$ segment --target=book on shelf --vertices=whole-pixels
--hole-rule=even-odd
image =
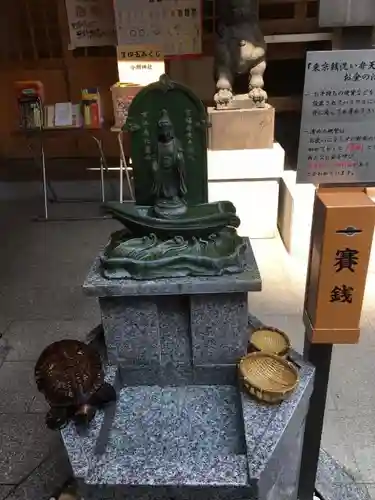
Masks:
[[[79,104],[73,104],[72,107],[72,119],[73,127],[77,128],[81,128],[83,125],[83,119],[81,111],[81,105]]]
[[[43,124],[44,128],[45,128],[49,129],[54,127],[55,107],[54,105],[45,105],[44,108],[44,115]]]
[[[47,129],[76,128],[82,128],[82,121],[81,108],[80,104],[74,104],[70,103],[57,103],[53,105],[46,105],[44,108],[44,128]]]
[[[14,86],[19,113],[19,124],[20,128],[28,130],[39,129],[42,127],[43,117],[43,108],[44,90],[43,85],[40,81],[27,80],[23,81],[15,81]]]
[[[42,125],[42,104],[38,98],[30,97],[18,97],[19,121],[19,125],[21,129],[31,130],[36,129],[41,129]]]
[[[99,128],[102,126],[103,120],[101,105],[101,100],[99,90],[98,88],[86,88],[81,90],[82,107],[83,123],[84,127],[89,128]]]
[[[73,127],[72,106],[72,102],[64,102],[62,103],[55,103],[55,111],[54,124],[56,128],[61,127]]]

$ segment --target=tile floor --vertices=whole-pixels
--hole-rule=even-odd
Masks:
[[[110,220],[98,220],[40,223],[31,222],[30,217],[36,214],[39,207],[33,203],[7,204],[0,205],[0,346],[0,500],[45,500],[69,476],[69,467],[58,436],[44,428],[45,403],[36,391],[33,378],[33,368],[38,355],[46,344],[65,337],[83,338],[99,321],[99,312],[95,300],[83,296],[81,285],[90,264],[101,247],[106,243],[109,233],[119,225]],[[361,341],[357,346],[335,347],[331,375],[323,440],[325,449],[350,469],[360,482],[364,482],[375,500],[375,393],[374,372],[375,336],[375,310],[372,306],[372,299],[375,295],[375,275],[370,275],[363,312]],[[296,349],[301,351],[304,332],[301,317],[304,288],[304,266],[289,260],[279,239],[252,241],[263,279],[263,291],[249,296],[250,311],[266,323],[288,331]],[[52,208],[53,215],[74,215],[96,211],[95,206],[63,204]]]

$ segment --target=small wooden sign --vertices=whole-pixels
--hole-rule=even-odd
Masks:
[[[117,46],[117,57],[118,61],[163,61],[164,57],[163,53],[161,49],[154,46],[146,45],[128,45],[124,46]]]
[[[152,45],[138,44],[136,45],[125,45],[117,47],[117,51],[119,82],[124,83],[130,83],[145,86],[158,80],[165,71],[164,55],[159,47]]]
[[[347,344],[357,343],[359,338],[359,325],[375,222],[375,205],[364,191],[353,191],[328,188],[316,195],[310,250],[310,256],[305,301],[304,321],[311,343]]]
[[[158,81],[161,75],[165,74],[165,66],[164,61],[142,61],[138,62],[134,61],[118,61],[118,66],[119,82],[124,83],[128,83],[145,86],[151,83]]]

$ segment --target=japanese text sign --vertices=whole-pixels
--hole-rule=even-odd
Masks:
[[[297,183],[330,184],[375,182],[375,50],[350,50],[346,51],[310,52],[307,55],[297,172]]]
[[[160,76],[165,73],[165,64],[163,60],[152,61],[140,60],[118,60],[118,66],[119,82],[124,83],[130,83],[145,86],[159,80]]]
[[[74,49],[79,47],[116,45],[117,43],[114,16],[112,0],[65,0],[70,37],[70,49]]]
[[[202,23],[201,0],[145,0],[114,0],[117,36],[119,45],[136,45],[147,44],[160,47],[166,56],[202,54]]]
[[[130,45],[126,46],[117,46],[117,57],[118,61],[163,61],[164,57],[162,51],[158,48],[153,47],[155,46],[143,45]]]
[[[375,221],[375,205],[364,192],[354,191],[339,192],[335,190],[330,193],[328,189],[318,194],[315,207],[312,234],[310,263],[305,303],[305,310],[312,327],[312,342],[323,343],[357,343],[359,335],[359,325]]]

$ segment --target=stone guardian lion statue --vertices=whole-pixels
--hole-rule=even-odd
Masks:
[[[263,75],[266,68],[266,44],[259,26],[258,7],[258,0],[216,0],[218,18],[216,47],[214,65],[214,69],[216,85],[216,93],[214,97],[217,109],[228,108],[233,98],[233,84],[237,75],[249,74],[248,96],[256,107],[266,107],[267,94],[263,88],[264,84]]]

